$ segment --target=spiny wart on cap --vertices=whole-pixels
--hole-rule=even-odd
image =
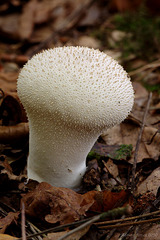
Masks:
[[[125,70],[114,59],[102,52],[85,47],[57,47],[57,48],[46,50],[34,56],[22,69],[18,79],[18,94],[23,105],[26,110],[28,117],[30,129],[30,135],[28,165],[28,177],[36,180],[48,182],[55,186],[68,187],[73,188],[78,185],[86,169],[86,157],[91,148],[98,137],[104,130],[118,124],[125,119],[131,110],[133,105],[134,97],[133,89],[129,78]]]

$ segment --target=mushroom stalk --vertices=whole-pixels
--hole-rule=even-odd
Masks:
[[[38,181],[45,181],[55,186],[62,187],[76,188],[80,183],[86,168],[86,157],[99,135],[107,129],[119,123],[124,120],[132,109],[134,99],[134,95],[132,85],[127,74],[119,64],[109,56],[102,52],[84,47],[57,47],[59,48],[50,49],[34,56],[22,69],[19,75],[18,80],[17,89],[19,97],[27,113],[30,131],[29,140],[28,177]]]
[[[40,182],[44,181],[48,182],[54,186],[61,187],[75,188],[79,186],[81,182],[83,176],[86,170],[86,157],[92,147],[100,134],[91,132],[86,133],[86,129],[73,128],[69,128],[62,124],[58,124],[58,122],[51,116],[46,115],[45,121],[39,121],[39,123],[34,124],[36,122],[32,119],[33,123],[30,126],[30,135],[29,140],[30,144],[30,148],[28,160],[28,177],[31,179],[35,179]]]

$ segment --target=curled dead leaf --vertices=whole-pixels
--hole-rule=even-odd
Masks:
[[[0,143],[3,144],[10,143],[10,144],[15,142],[15,141],[17,142],[23,140],[23,139],[28,137],[29,135],[29,127],[28,123],[20,123],[14,126],[0,126]]]
[[[70,189],[64,188],[53,187],[49,184],[44,182],[38,185],[33,191],[25,195],[22,199],[25,205],[26,213],[27,214],[35,218],[40,218],[41,220],[45,220],[50,223],[55,223],[59,222],[62,224],[73,222],[80,219],[81,217],[85,215],[86,211],[90,208],[94,201],[86,198]]]
[[[7,227],[14,223],[16,223],[17,220],[19,216],[19,212],[13,213],[15,212],[9,212],[7,216],[1,219],[0,220],[0,233],[4,233],[6,231]],[[2,239],[1,237],[0,239]]]
[[[89,199],[93,201],[94,199],[94,203],[89,209],[89,211],[101,213],[101,212],[105,212],[114,208],[122,206],[130,201],[131,197],[130,193],[128,191],[122,190],[119,192],[113,192],[106,190],[104,191],[91,191],[84,194],[84,198]]]
[[[50,223],[55,223],[59,222],[62,224],[70,223],[81,219],[82,216],[85,216],[88,210],[96,213],[103,212],[107,211],[116,207],[121,206],[129,202],[130,195],[127,191],[123,190],[119,192],[103,191],[97,192],[99,191],[90,191],[83,195],[77,193],[70,189],[64,188],[53,187],[47,183],[43,182],[38,184],[36,188],[32,191],[26,194],[22,199],[25,205],[26,213],[28,215],[31,217],[37,218]]]

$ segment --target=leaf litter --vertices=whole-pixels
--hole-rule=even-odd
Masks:
[[[16,239],[6,233],[21,238],[21,232],[16,230],[20,224],[20,201],[24,201],[27,220],[26,224],[27,236],[34,234],[29,224],[29,220],[35,224],[34,231],[38,228],[42,229],[60,225],[69,224],[93,217],[98,214],[128,204],[132,206],[133,214],[141,214],[155,202],[159,195],[160,139],[160,101],[158,92],[154,91],[149,109],[145,120],[145,124],[138,152],[135,176],[135,183],[137,192],[133,194],[130,190],[136,145],[143,122],[143,116],[149,92],[144,86],[148,84],[153,86],[160,83],[159,60],[152,63],[139,59],[134,56],[128,56],[128,67],[132,66],[130,73],[132,77],[135,94],[135,103],[131,114],[124,122],[102,134],[96,143],[88,157],[87,162],[88,168],[84,177],[82,187],[78,192],[69,189],[55,188],[46,183],[36,183],[32,181],[26,185],[26,166],[28,150],[28,143],[29,129],[25,112],[17,96],[16,83],[20,69],[32,55],[44,48],[67,45],[80,45],[92,47],[107,51],[108,47],[103,40],[106,35],[97,35],[97,26],[102,32],[108,28],[112,31],[110,37],[115,46],[116,40],[113,36],[119,37],[122,33],[115,32],[109,16],[109,11],[114,8],[120,11],[124,8],[133,8],[137,5],[121,3],[114,1],[109,5],[92,1],[69,0],[65,1],[31,0],[27,2],[10,0],[1,4],[0,31],[3,39],[8,41],[0,41],[0,87],[1,91],[0,100],[0,147],[1,151],[0,164],[0,211],[1,215],[0,222],[2,232],[1,239]],[[95,239],[99,239],[109,234],[107,230],[102,232],[94,226],[87,228],[71,237],[75,239],[93,239],[93,231]],[[48,235],[43,239],[59,239],[58,233]],[[120,50],[111,50],[110,55],[121,56]],[[142,239],[154,234],[148,230]],[[70,230],[70,225],[65,230],[62,234]],[[121,59],[122,64],[126,65],[126,60]],[[87,13],[84,9],[88,6]]]

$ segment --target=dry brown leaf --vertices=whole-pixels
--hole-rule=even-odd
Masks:
[[[4,95],[8,95],[17,96],[16,90],[17,86],[17,83],[16,83],[18,75],[18,72],[11,72],[7,73],[3,72],[0,72],[0,87],[3,91],[6,94]]]
[[[86,200],[89,199],[93,201],[94,199],[94,204],[88,209],[91,211],[101,213],[101,212],[105,212],[114,208],[122,206],[124,203],[128,202],[129,194],[127,191],[123,190],[119,192],[113,192],[106,190],[104,191],[92,191],[88,192],[83,195]]]
[[[110,173],[111,173],[114,178],[117,178],[119,174],[117,165],[113,163],[113,162],[110,158],[107,162],[103,161],[104,165],[107,169],[109,172]]]
[[[13,39],[18,39],[19,37],[18,33],[19,23],[19,16],[21,15],[14,13],[13,14],[5,15],[7,16],[0,17],[0,31],[3,35]]]
[[[3,240],[14,240],[18,239],[18,238],[5,234],[0,234],[0,239]]]
[[[40,220],[45,220],[50,223],[55,223],[59,222],[62,224],[73,222],[77,220],[81,219],[82,216],[85,216],[85,214],[88,210],[94,212],[103,212],[107,211],[116,207],[122,206],[124,203],[128,202],[128,198],[130,197],[128,192],[123,190],[119,192],[103,191],[97,192],[99,191],[90,191],[83,195],[77,193],[70,189],[64,188],[53,187],[49,184],[44,182],[39,184],[38,184],[36,188],[31,192],[26,194],[22,199],[25,205],[26,214],[32,217],[42,219]]]
[[[36,8],[35,17],[35,23],[37,24],[41,24],[48,21],[51,17],[62,17],[60,16],[62,12],[61,13],[61,8],[64,8],[66,1],[66,0],[53,1],[47,0],[42,0],[44,1],[39,1]],[[60,13],[56,16],[53,15],[56,13],[56,8],[59,12]],[[66,3],[69,4],[69,2]]]
[[[140,232],[137,236],[137,240],[158,240],[160,235],[160,224],[157,224],[148,226],[147,225],[146,229],[144,225],[144,232],[142,228],[142,232]]]
[[[16,222],[19,216],[19,212],[15,213],[13,212],[9,212],[7,216],[1,219],[0,220],[0,233],[4,233],[8,226],[12,225],[11,224]]]
[[[158,189],[160,186],[160,167],[158,167],[139,185],[137,191],[139,194],[143,194],[149,191],[150,192],[151,192],[156,196]]]
[[[1,2],[0,7],[0,11],[6,11],[7,10],[9,6],[9,2]]]
[[[140,129],[146,105],[148,93],[147,92],[142,85],[138,83],[134,83],[135,97],[135,101],[132,113],[132,116],[128,118],[128,120],[108,130],[107,131],[107,132],[103,134],[103,138],[105,141],[107,145],[133,144],[133,153],[130,162],[131,163],[133,162],[135,147],[137,142]],[[157,128],[149,125],[152,124],[150,123],[157,122],[159,118],[158,114],[154,116],[149,112],[148,111],[147,119],[145,119],[146,121],[146,125],[144,129],[141,142],[139,147],[138,156],[137,162],[141,162],[144,158],[152,158],[156,161],[160,155],[160,149],[159,145],[160,139],[160,133],[159,133]]]
[[[137,82],[133,82],[133,85],[135,93],[135,98],[134,105],[132,110],[132,114],[134,117],[135,118],[141,121],[142,121],[144,113],[144,110],[146,106],[148,97],[148,93],[146,89],[141,84]],[[147,114],[147,118],[145,119],[145,123],[148,127],[148,125],[153,125],[156,127],[157,127],[155,123],[159,121],[160,118],[158,113],[158,111],[156,115],[156,111],[151,111],[150,109],[154,109],[159,101],[159,95],[157,95],[153,93],[152,98],[152,100],[151,105],[149,110]]]
[[[82,36],[77,40],[76,41],[76,45],[80,46],[84,46],[92,48],[99,49],[101,46],[100,41],[92,37],[88,36]]]
[[[111,9],[115,9],[121,12],[132,10],[133,10],[137,9],[140,5],[142,1],[143,0],[131,0],[133,1],[127,0],[112,0],[110,5]]]
[[[10,73],[0,72],[0,79],[4,81],[5,82],[11,83],[12,82],[16,82],[17,78],[19,73],[17,72],[12,73],[8,72]]]
[[[29,135],[29,127],[28,123],[23,123],[25,122],[21,123],[20,123],[14,126],[0,126],[0,143],[3,144],[7,144],[11,143],[9,144],[16,142],[14,141],[19,142],[23,140],[23,139],[28,137]]]
[[[31,42],[40,42],[45,40],[53,34],[53,30],[56,31],[62,30],[67,27],[67,23],[65,26],[66,21],[68,21],[67,18],[77,10],[82,4],[86,4],[87,0],[68,0],[66,4],[66,0],[53,1],[47,0],[43,0],[45,1],[38,2],[37,5],[35,15],[35,24],[41,24],[48,21],[47,25],[43,25],[39,28],[35,28],[31,37],[29,40]],[[64,23],[64,28],[63,26]]]
[[[133,86],[135,95],[135,100],[139,99],[144,98],[146,99],[148,96],[148,91],[142,86],[143,85],[138,82],[133,82]]]
[[[29,59],[29,57],[24,55],[20,55],[12,54],[2,53],[4,54],[1,54],[0,58],[2,61],[9,62],[14,62],[22,65],[26,63]]]
[[[95,159],[88,161],[87,169],[83,177],[83,185],[87,188],[92,187],[90,186],[95,187],[97,186],[97,185],[101,183],[101,170],[98,164],[98,161]]]
[[[125,122],[121,124],[108,130],[106,134],[103,138],[105,141],[107,145],[130,144],[134,145],[133,146],[133,153],[131,158],[129,162],[133,164],[134,153],[137,140],[140,129],[138,126],[128,122]],[[160,155],[159,141],[160,137],[160,133],[157,133],[155,137],[154,136],[154,135],[157,131],[157,129],[152,127],[145,127],[143,132],[142,139],[142,140],[139,147],[138,157],[137,162],[141,162],[144,158],[152,158],[156,160],[157,160]],[[153,137],[153,141],[151,141],[152,139]]]
[[[61,237],[65,235],[65,234],[69,232],[70,231],[65,231],[61,232],[51,233],[47,234],[47,237],[43,238],[43,240],[57,240]]]
[[[50,223],[55,223],[60,222],[61,224],[68,223],[78,220],[83,216],[84,216],[86,211],[90,208],[94,201],[92,199],[91,201],[83,197],[82,195],[78,194],[72,190],[71,189],[54,187],[47,183],[40,183],[36,188],[36,189],[29,193],[25,195],[22,199],[25,205],[26,213],[30,216],[39,218],[43,220],[45,220]]]
[[[78,25],[81,26],[94,26],[98,23],[99,19],[100,18],[103,11],[100,7],[98,3],[99,2],[95,2],[95,4],[93,4],[88,10],[87,8],[87,12],[83,18],[79,23]]]
[[[45,26],[41,26],[41,28],[39,28],[35,29],[32,35],[29,39],[29,40],[31,43],[35,43],[39,42],[44,41],[53,33],[53,31],[50,25],[48,24]]]
[[[152,158],[156,160],[158,160],[158,159],[160,155],[160,133],[156,128],[152,127],[145,127],[143,135],[143,137],[142,141],[143,141],[147,151],[148,151],[148,155]]]
[[[18,97],[14,97],[10,95],[8,95],[4,97],[0,107],[0,117],[2,120],[2,125],[8,126],[9,125],[15,125],[21,122],[26,120],[26,118],[23,113],[24,111],[22,106],[19,101]]]
[[[21,39],[27,39],[31,36],[34,26],[34,20],[37,4],[38,3],[37,0],[32,0],[28,2],[24,5],[23,10],[23,12],[20,17],[19,24],[19,35]]]

